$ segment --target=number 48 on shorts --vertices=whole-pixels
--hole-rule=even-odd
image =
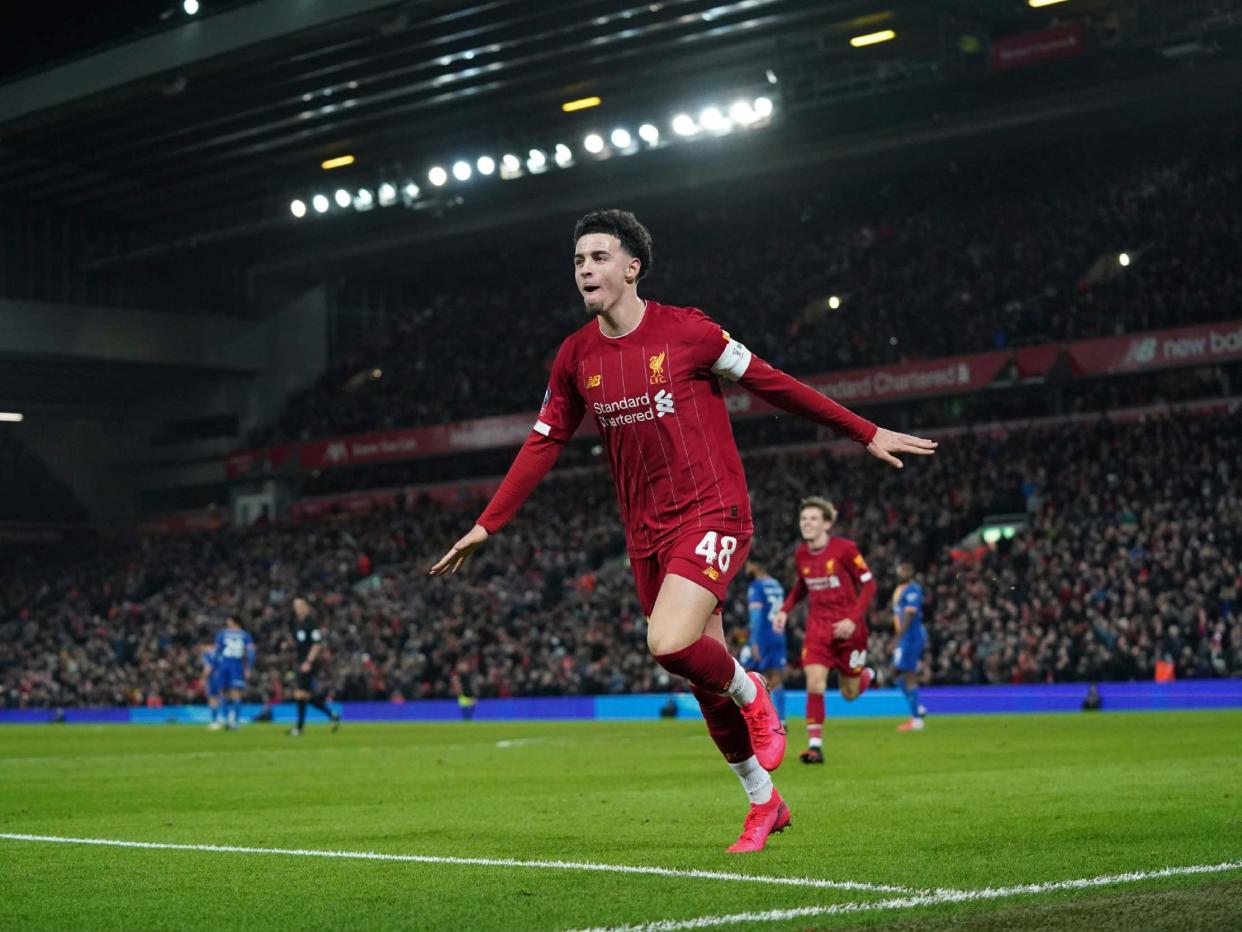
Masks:
[[[696,547],[694,553],[703,556],[709,566],[714,565],[722,572],[728,571],[733,555],[737,548],[738,542],[737,538],[729,535],[720,535],[715,531],[708,531]]]

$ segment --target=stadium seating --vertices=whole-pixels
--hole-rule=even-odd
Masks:
[[[1234,206],[1242,196],[1234,153],[1240,144],[1236,119],[1209,126],[1176,126],[1166,132],[1002,156],[993,161],[928,168],[903,177],[859,186],[820,184],[755,200],[741,191],[694,215],[638,210],[656,234],[655,266],[640,292],[670,303],[700,305],[765,358],[795,374],[1217,320],[1236,316],[1242,222]],[[538,229],[519,247],[409,282],[352,281],[341,287],[334,302],[347,313],[377,304],[390,308],[389,322],[339,359],[312,389],[292,398],[281,420],[250,438],[255,444],[309,438],[534,409],[544,390],[545,368],[561,339],[584,318],[570,275],[567,231]],[[514,334],[519,321],[521,337],[481,345],[482,334]],[[842,298],[837,311],[824,304],[831,294]]]
[[[333,659],[325,683],[339,698],[393,700],[448,696],[454,671],[475,671],[482,696],[651,691],[677,687],[648,657],[609,479],[600,467],[550,476],[511,526],[487,544],[461,575],[432,580],[425,570],[468,525],[474,512],[427,503],[371,515],[180,536],[131,538],[82,552],[32,552],[8,562],[0,578],[0,705],[100,705],[201,700],[196,647],[207,643],[226,611],[237,611],[255,636],[259,659],[251,696],[279,697],[292,665],[288,600],[296,593],[311,593],[327,629]],[[1171,658],[1178,677],[1242,675],[1242,445],[1236,410],[1201,416],[1169,415],[1135,423],[1098,422],[951,438],[933,459],[898,473],[862,456],[832,457],[821,451],[770,450],[745,456],[756,517],[755,553],[781,578],[788,580],[798,498],[811,491],[829,494],[842,507],[838,532],[856,539],[881,577],[880,598],[872,614],[872,650],[881,667],[890,645],[884,608],[898,557],[913,558],[929,590],[929,682],[943,683],[1151,678],[1156,660]],[[992,549],[959,552],[957,545],[989,515],[1026,513],[1030,526]],[[744,586],[737,583],[726,616],[733,636],[745,615]]]

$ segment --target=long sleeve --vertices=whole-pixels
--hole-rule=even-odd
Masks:
[[[877,590],[876,582],[869,572],[863,575],[868,576],[868,581],[862,584],[855,607],[853,618],[857,620],[865,621],[869,607],[873,600]]]
[[[756,356],[752,356],[738,384],[767,402],[788,412],[829,427],[859,443],[869,444],[876,434],[877,426]]]
[[[803,578],[799,576],[790,592],[783,602],[781,611],[788,613],[807,596],[807,587]]]
[[[493,535],[509,522],[556,461],[564,445],[536,430],[531,433],[519,451],[500,486],[476,522]]]
[[[869,607],[873,600],[877,590],[877,585],[873,575],[861,553],[851,545],[853,552],[846,566],[854,580],[858,595],[854,608],[854,613],[851,617],[858,623],[865,623]]]

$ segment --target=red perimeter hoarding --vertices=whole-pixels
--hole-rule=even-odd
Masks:
[[[1022,378],[1044,374],[1065,353],[1076,375],[1104,375],[1242,359],[1242,320],[1225,323],[999,351],[886,366],[836,371],[803,379],[808,385],[844,404],[856,406],[976,391],[992,382],[1006,363],[1013,359]],[[326,439],[230,454],[225,465],[230,480],[292,468],[311,470],[401,460],[475,450],[518,446],[525,440],[537,416],[532,412],[471,420],[452,424],[409,428]],[[742,418],[771,413],[776,409],[742,389],[730,388],[725,398],[732,416]],[[596,431],[590,419],[584,419],[578,434]]]
[[[1220,363],[1242,358],[1242,320],[1210,325],[1202,325],[1113,337],[1079,341],[1068,345],[1067,349],[1074,372],[1078,374],[1109,375],[1158,369]]]

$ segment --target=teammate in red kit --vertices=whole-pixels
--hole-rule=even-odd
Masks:
[[[773,618],[773,631],[784,631],[790,610],[810,594],[802,658],[806,678],[808,747],[799,757],[804,764],[823,764],[822,739],[826,691],[829,669],[837,669],[841,696],[850,702],[865,692],[874,677],[874,671],[866,666],[868,638],[866,613],[877,588],[870,570],[853,540],[828,535],[837,515],[834,505],[825,498],[813,496],[802,499],[799,508],[799,525],[803,541],[795,552],[797,579],[781,609]]]
[[[595,420],[612,470],[641,608],[648,619],[648,648],[666,671],[689,680],[715,743],[744,786],[751,804],[740,838],[730,852],[761,851],[769,835],[788,826],[791,814],[768,776],[782,761],[786,738],[761,676],[746,673],[725,647],[720,609],[728,584],[744,565],[753,531],[747,489],[725,404],[720,380],[735,382],[776,406],[831,427],[862,444],[877,457],[900,468],[896,453],[932,454],[934,442],[881,429],[764,362],[698,309],[663,305],[638,297],[637,282],[652,269],[651,236],[631,213],[605,209],[583,216],[574,230],[574,276],[590,320],[562,343],[552,366],[550,381],[537,421],[496,494],[475,524],[430,570],[432,576],[456,571],[466,558],[509,521],[550,468],[587,413]]]

